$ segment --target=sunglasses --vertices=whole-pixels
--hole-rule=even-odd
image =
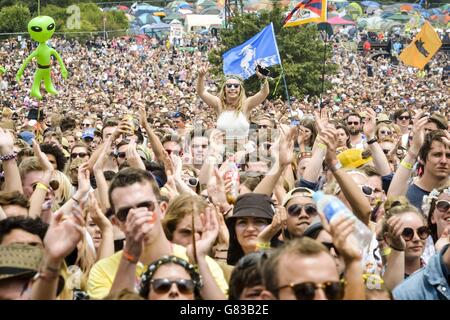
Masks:
[[[388,155],[391,151],[392,150],[384,149],[383,148],[383,153],[386,155]]]
[[[417,230],[417,234],[421,240],[425,240],[429,237],[430,233],[429,227],[423,226],[421,227],[420,227],[415,230],[413,229],[408,227],[403,229],[401,236],[406,241],[410,241],[414,238],[414,234]]]
[[[150,281],[150,283],[154,291],[159,294],[164,294],[170,291],[171,288],[174,283],[177,287],[181,294],[191,294],[194,292],[195,286],[194,281],[190,279],[180,279],[172,280],[164,278],[161,279],[154,279]]]
[[[397,118],[400,120],[408,120],[411,118],[408,116],[401,116]]]
[[[371,187],[366,185],[360,185],[360,187],[365,196],[373,196],[375,190]]]
[[[361,124],[358,122],[347,122],[348,125],[355,125],[356,126]]]
[[[238,83],[227,83],[226,86],[226,88],[234,88],[236,89],[240,87],[240,84]]]
[[[381,129],[380,134],[386,135],[390,135],[393,133],[389,131],[384,131],[382,130]]]
[[[118,152],[117,155],[117,157],[122,159],[126,158],[126,152]]]
[[[192,187],[196,187],[200,181],[196,178],[190,177],[192,178],[186,178],[185,181],[186,182],[188,186]]]
[[[89,156],[89,154],[84,152],[80,152],[82,153],[73,153],[71,154],[71,158],[73,159],[78,157],[83,158],[87,156]]]
[[[267,125],[259,125],[258,128],[261,129],[266,129],[270,127]]]
[[[140,203],[135,206],[122,208],[117,211],[116,214],[117,217],[119,221],[124,222],[125,222],[130,209],[135,208],[146,208],[150,211],[154,211],[155,207],[155,203],[152,201],[145,201]]]
[[[298,204],[294,204],[290,206],[289,206],[287,210],[288,214],[293,217],[298,217],[303,208],[308,216],[312,216],[317,214],[317,209],[315,205],[313,204],[300,205]]]
[[[83,127],[89,127],[92,125],[89,123],[83,123],[83,125],[82,123]]]
[[[436,207],[439,211],[443,212],[447,212],[450,208],[450,202],[446,200],[440,200],[436,202]]]
[[[52,191],[56,191],[59,187],[59,182],[57,180],[53,180],[49,182],[49,186]],[[37,182],[32,185],[33,192],[35,190],[38,183],[39,182]]]
[[[332,282],[327,282],[319,284],[312,282],[306,282],[295,284],[291,284],[283,286],[278,288],[278,290],[289,287],[293,290],[297,300],[314,300],[316,289],[322,289],[324,292],[328,300],[341,300],[344,295],[344,283],[340,281],[336,281]]]

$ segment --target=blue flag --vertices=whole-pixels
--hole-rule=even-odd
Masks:
[[[247,79],[256,73],[256,66],[268,67],[277,64],[281,64],[281,61],[274,33],[273,24],[271,23],[260,32],[239,46],[233,48],[223,54],[223,71],[225,75],[237,75],[244,79]]]

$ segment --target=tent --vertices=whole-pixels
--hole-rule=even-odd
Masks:
[[[331,18],[327,20],[328,23],[332,25],[355,25],[356,23],[354,21],[346,20],[338,16]]]
[[[199,29],[203,27],[204,27],[208,28],[212,26],[217,27],[222,27],[222,19],[217,15],[199,15],[193,14],[191,15],[186,15],[185,22],[185,26],[187,31],[195,31],[195,29]]]
[[[141,32],[143,30],[168,30],[170,29],[170,25],[165,23],[157,23],[153,24],[149,24],[145,25],[140,28]]]

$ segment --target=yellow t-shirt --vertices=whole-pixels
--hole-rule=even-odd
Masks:
[[[119,266],[122,255],[122,250],[113,255],[97,262],[92,268],[89,275],[87,286],[87,291],[91,299],[102,299],[108,295],[112,286],[115,276]],[[215,260],[207,256],[206,260],[212,274],[217,284],[224,294],[228,294],[228,284],[226,281],[222,270]],[[185,260],[188,261],[188,259],[185,248],[179,245],[173,244],[173,255]],[[145,270],[145,266],[139,262],[136,268],[136,276],[140,277]]]

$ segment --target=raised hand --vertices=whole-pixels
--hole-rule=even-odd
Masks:
[[[375,111],[371,108],[366,108],[367,117],[366,118],[363,128],[364,133],[368,140],[369,140],[375,137],[376,123],[376,115]]]
[[[208,73],[209,69],[209,64],[205,64],[207,65],[201,66],[198,70],[198,75],[199,77],[203,77]]]
[[[112,225],[110,221],[103,213],[99,206],[96,198],[93,192],[89,194],[88,202],[86,208],[87,209],[89,213],[91,218],[98,227],[102,230],[109,228],[112,228]]]
[[[76,247],[82,238],[84,231],[83,227],[85,223],[82,217],[81,209],[77,206],[73,206],[70,215],[65,217],[62,211],[59,211],[53,214],[50,224],[44,239],[44,245],[47,258],[56,264],[60,264],[64,258],[70,254]]]
[[[271,224],[270,224],[264,228],[257,238],[257,241],[265,243],[270,242],[273,237],[286,225],[287,217],[286,209],[285,208],[281,206],[277,206],[275,210],[275,213],[272,220]]]
[[[404,239],[403,239],[401,235],[403,230],[403,225],[400,217],[396,216],[392,216],[387,222],[387,232],[384,233],[384,237],[388,245],[395,250],[399,251],[403,251],[406,247],[406,243]]]
[[[219,232],[219,224],[217,218],[216,210],[213,206],[209,206],[205,209],[205,213],[200,216],[203,226],[203,232],[200,239],[195,242],[197,257],[194,257],[193,243],[187,246],[187,253],[190,261],[197,261],[199,257],[205,257],[211,249],[218,236]]]
[[[424,128],[428,121],[428,120],[427,116],[423,118],[419,119],[412,129],[413,138],[411,143],[410,150],[413,154],[417,156],[422,145],[423,145],[425,137],[425,133]]]
[[[141,104],[140,106],[139,104],[139,121],[141,126],[145,128],[145,127],[148,123],[147,118],[147,114],[145,108],[145,106]]]
[[[79,195],[84,198],[91,188],[90,179],[89,163],[82,163],[78,169],[78,187],[77,192],[81,194]]]
[[[332,220],[329,225],[329,229],[331,234],[333,238],[333,243],[339,253],[344,259],[346,263],[357,260],[361,260],[362,258],[360,249],[356,240],[352,234],[354,230],[355,224],[355,218],[351,217],[339,216]]]
[[[7,130],[0,128],[0,155],[5,155],[9,154],[13,152],[14,140],[12,133]]]
[[[154,227],[154,223],[156,219],[156,212],[150,211],[146,208],[133,208],[129,210],[126,221],[126,228],[125,235],[126,233],[125,252],[126,252],[137,260],[138,260],[142,252],[145,237],[152,231]]]
[[[38,143],[33,138],[32,144],[34,152],[34,156],[38,158],[39,163],[44,170],[45,171],[51,172],[54,170],[53,167],[53,166],[49,161],[46,155],[42,152]]]
[[[224,180],[220,174],[217,168],[214,168],[214,177],[210,177],[210,178],[207,185],[207,191],[212,203],[218,206],[223,206],[227,204],[226,192],[225,187]]]
[[[327,107],[323,107],[320,111],[316,109],[314,111],[315,119],[319,134],[325,129],[328,127],[329,118],[328,114],[328,110]]]
[[[325,158],[325,162],[329,165],[331,165],[335,162],[337,161],[336,153],[337,145],[337,130],[332,127],[327,128],[321,132],[320,136],[320,140],[327,146],[327,150]]]

